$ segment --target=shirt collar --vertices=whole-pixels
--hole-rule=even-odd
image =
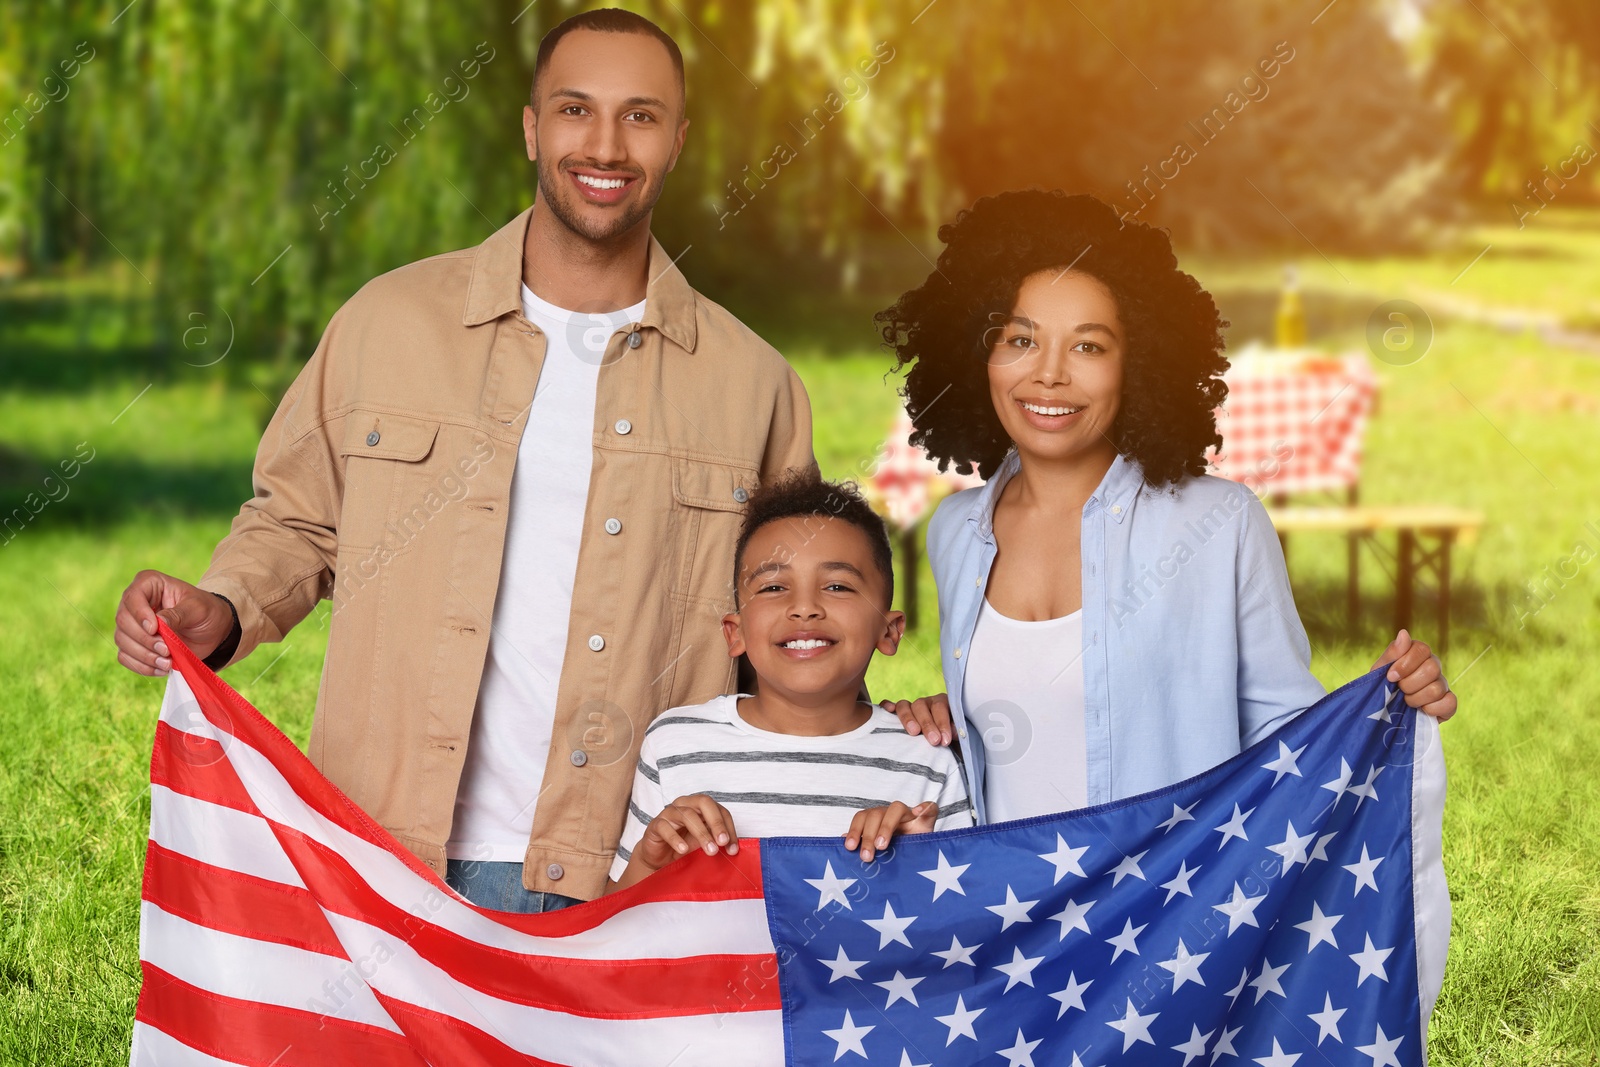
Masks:
[[[1094,506],[1102,507],[1114,522],[1121,524],[1129,513],[1132,501],[1143,483],[1143,471],[1137,461],[1120,452],[1085,505],[1085,514]],[[1013,447],[1007,454],[994,475],[984,484],[967,516],[967,521],[975,526],[981,538],[993,542],[993,522],[994,508],[1005,485],[1020,469],[1020,457]]]
[[[520,309],[524,241],[533,209],[531,205],[481,244],[474,253],[471,279],[463,316],[463,325],[476,326]],[[697,342],[696,293],[652,234],[649,251],[646,312],[640,326],[655,328],[685,351],[693,351]]]

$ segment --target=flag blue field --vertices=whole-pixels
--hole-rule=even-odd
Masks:
[[[1203,775],[1156,793],[1080,812],[898,840],[891,854],[868,866],[833,844],[804,838],[762,841],[763,877],[780,970],[786,1043],[791,1063],[1064,1065],[1238,1063],[1282,1067],[1330,1064],[1393,1067],[1424,1062],[1426,1021],[1442,980],[1450,913],[1439,848],[1445,778],[1437,725],[1409,709],[1377,670],[1332,694],[1249,751]]]

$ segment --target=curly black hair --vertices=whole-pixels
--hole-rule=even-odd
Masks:
[[[982,198],[937,232],[945,246],[932,275],[875,316],[886,345],[897,353],[896,373],[910,364],[902,394],[915,428],[910,441],[926,450],[940,465],[990,478],[1012,445],[990,400],[984,350],[992,314],[1010,315],[1023,280],[1036,272],[1071,267],[1103,282],[1114,298],[1126,335],[1121,402],[1110,436],[1117,451],[1137,460],[1150,487],[1170,485],[1206,471],[1206,448],[1221,444],[1213,412],[1226,396],[1223,321],[1212,298],[1192,276],[1180,270],[1166,232],[1132,219],[1122,220],[1111,206],[1089,195],[1068,195],[1062,191],[1024,190]]]
[[[734,563],[735,605],[739,603],[739,579],[746,547],[754,534],[769,523],[788,518],[808,518],[838,519],[857,527],[865,533],[871,546],[873,561],[885,580],[887,592],[884,608],[893,603],[894,575],[891,545],[885,522],[870,506],[852,482],[837,483],[822,479],[815,469],[791,468],[776,480],[755,490],[747,501],[741,531],[736,544]]]

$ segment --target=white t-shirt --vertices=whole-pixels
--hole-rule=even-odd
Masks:
[[[704,704],[667,710],[651,724],[643,741],[627,819],[610,877],[619,880],[648,823],[674,800],[686,795],[707,794],[728,810],[740,837],[842,836],[857,811],[899,801],[911,806],[933,799],[940,805],[936,830],[972,826],[974,817],[960,768],[952,751],[906,733],[897,716],[877,706],[863,725],[842,735],[808,736],[777,733],[752,726],[737,712],[738,695],[722,695]]]
[[[546,352],[525,429],[520,441],[511,489],[502,568],[488,649],[446,853],[450,858],[521,862],[525,855],[550,746],[593,459],[593,429],[598,373],[610,334],[643,318],[645,302],[607,314],[578,314],[545,302],[522,286],[523,314],[546,336]]]
[[[996,611],[984,598],[969,649],[963,693],[970,723],[982,734],[985,758],[987,815],[991,821],[1025,818],[1084,807],[1087,802],[1087,781],[1081,610],[1055,619],[1039,621],[1014,620]]]

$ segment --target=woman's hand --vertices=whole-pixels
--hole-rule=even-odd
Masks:
[[[1457,709],[1457,700],[1442,672],[1441,662],[1427,644],[1413,639],[1405,629],[1401,629],[1395,639],[1373,665],[1373,669],[1390,663],[1386,678],[1400,688],[1408,705],[1443,722],[1453,716]]]
[[[940,693],[910,701],[881,701],[880,706],[897,715],[908,733],[923,736],[931,745],[948,746],[953,738],[952,719],[946,694]]]
[[[875,852],[886,849],[896,833],[916,834],[932,832],[940,811],[935,801],[925,801],[913,807],[897,801],[887,806],[861,810],[857,812],[844,836],[845,849],[855,851],[858,847],[862,862],[872,862]]]
[[[738,853],[738,838],[730,813],[710,797],[702,794],[679,797],[651,821],[632,854],[629,867],[639,864],[648,869],[644,873],[652,873],[695,848],[699,848],[712,856],[723,850],[730,855]]]

